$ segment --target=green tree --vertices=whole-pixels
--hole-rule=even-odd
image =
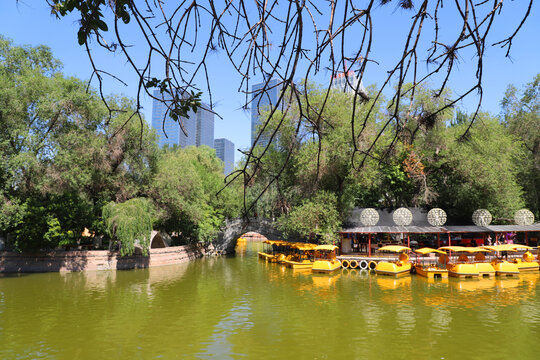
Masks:
[[[464,222],[469,221],[473,211],[479,208],[485,208],[491,211],[496,221],[500,223],[513,219],[513,213],[524,205],[522,188],[519,183],[520,160],[525,154],[523,144],[514,136],[495,118],[483,112],[465,139],[460,136],[468,124],[454,126],[448,129],[448,140],[445,148],[440,151],[437,163],[430,164],[438,170],[433,172],[432,180],[435,184],[435,190],[438,194],[437,205],[448,210],[451,216]]]
[[[175,233],[186,242],[203,241],[210,241],[214,239],[225,219],[239,217],[241,205],[239,187],[227,187],[217,195],[224,183],[223,165],[215,155],[215,150],[205,146],[194,147],[166,149],[164,153],[158,162],[156,172],[148,190],[149,197],[155,202],[158,213],[158,221],[156,225],[161,229],[171,233]]]
[[[341,226],[340,215],[337,209],[337,198],[335,194],[325,191],[321,191],[310,199],[303,201],[301,205],[296,206],[288,213],[281,216],[277,222],[279,229],[288,235],[293,234],[312,241],[317,240],[323,243],[329,244],[337,241],[337,232]]]
[[[0,199],[2,206],[0,217],[1,230],[13,235],[13,246],[19,250],[49,248],[77,240],[85,227],[101,231],[101,207],[112,200],[122,202],[143,192],[149,181],[158,152],[154,134],[144,121],[136,122],[128,121],[134,106],[133,102],[124,98],[110,97],[109,102],[116,110],[111,117],[99,97],[82,81],[75,78],[64,78],[60,72],[60,64],[46,47],[16,47],[8,40],[0,37]]]
[[[117,240],[120,244],[120,255],[133,255],[136,243],[141,246],[143,255],[148,255],[151,233],[153,229],[153,217],[154,209],[150,200],[143,198],[134,198],[121,203],[111,202],[103,207],[103,218],[107,233],[111,239]]]
[[[502,120],[510,132],[519,138],[525,147],[526,153],[521,159],[517,159],[520,165],[519,181],[524,189],[525,193],[526,206],[535,213],[536,217],[540,217],[540,97],[540,73],[532,81],[526,85],[522,91],[518,91],[513,85],[509,86],[501,103],[502,107]]]

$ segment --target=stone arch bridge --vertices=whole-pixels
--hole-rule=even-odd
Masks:
[[[248,232],[255,232],[264,236],[268,239],[286,239],[280,231],[275,227],[275,223],[272,221],[267,219],[251,218],[238,218],[240,219],[228,220],[223,229],[218,235],[217,240],[213,242],[213,252],[220,254],[234,253],[234,249],[238,238],[242,235]]]

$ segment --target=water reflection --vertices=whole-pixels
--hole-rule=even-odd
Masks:
[[[83,287],[88,291],[101,291],[107,288],[114,287],[117,281],[117,277],[123,274],[131,273],[139,275],[139,282],[149,287],[156,286],[162,286],[174,283],[180,280],[185,274],[189,266],[188,262],[183,264],[169,265],[140,270],[120,271],[92,271],[76,273],[59,273],[58,275],[63,281],[65,286],[76,287]]]
[[[379,287],[383,290],[395,290],[402,287],[405,288],[410,288],[412,281],[412,277],[408,276],[398,278],[389,276],[380,275],[382,276],[376,275],[377,276],[376,280]]]
[[[240,355],[234,351],[236,344],[231,338],[240,330],[244,331],[248,331],[253,327],[253,323],[250,321],[251,309],[248,301],[243,299],[240,303],[232,307],[223,317],[219,323],[215,325],[211,337],[202,343],[207,346],[202,353],[197,354],[199,358],[208,359],[213,359],[217,357],[224,359],[233,359]]]
[[[330,275],[312,275],[310,271],[296,271],[256,259],[256,245],[247,244],[241,256],[205,259],[182,265],[131,271],[81,273],[77,274],[32,274],[25,277],[0,278],[0,358],[218,358],[330,358],[374,359],[387,358],[491,358],[495,347],[499,358],[537,359],[534,345],[540,336],[540,317],[539,274],[522,274],[515,278],[497,278],[475,280],[443,279],[432,280],[416,276],[397,278],[379,276],[363,271],[340,271]]]
[[[379,288],[382,292],[376,294],[384,302],[391,304],[409,304],[412,300],[412,290],[411,292],[412,276],[406,276],[398,278],[389,276],[375,275],[377,284]]]
[[[430,329],[432,329],[434,333],[439,334],[443,334],[449,332],[449,326],[452,320],[451,311],[443,306],[434,307],[431,311],[431,315],[429,325],[430,323]]]

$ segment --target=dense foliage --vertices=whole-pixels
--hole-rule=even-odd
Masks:
[[[238,188],[228,187],[218,194],[224,183],[222,162],[215,156],[214,150],[205,146],[199,147],[189,147],[184,150],[176,148],[166,151],[158,161],[156,172],[147,192],[157,206],[158,214],[158,227],[170,233],[182,231],[181,236],[185,239],[191,241],[210,241],[215,239],[220,226],[226,218],[234,218],[240,216],[240,200]]]
[[[121,203],[110,202],[102,208],[103,219],[105,226],[105,230],[111,239],[117,239],[120,245],[120,251],[121,255],[129,255],[133,254],[136,244],[140,246],[143,254],[147,255],[150,242],[151,233],[153,229],[153,207],[150,201],[144,198],[134,198]]]
[[[60,64],[46,47],[18,47],[0,36],[0,235],[8,238],[8,245],[17,250],[49,249],[80,242],[85,227],[113,243],[119,241],[122,254],[131,254],[138,243],[146,253],[152,229],[167,231],[179,243],[214,240],[225,219],[240,217],[243,204],[255,203],[249,214],[273,219],[284,233],[326,243],[336,241],[336,233],[350,209],[356,206],[394,208],[403,206],[442,207],[455,221],[466,222],[476,208],[489,208],[498,224],[510,222],[516,210],[526,206],[539,216],[540,170],[540,121],[538,96],[540,75],[521,91],[511,86],[503,100],[501,117],[481,112],[470,130],[468,115],[448,109],[437,113],[451,92],[446,89],[434,101],[430,88],[416,87],[414,102],[401,102],[395,123],[387,124],[379,119],[392,105],[373,95],[367,104],[339,91],[328,93],[317,85],[309,84],[302,88],[283,109],[277,140],[262,157],[252,157],[258,168],[256,176],[245,184],[233,183],[224,188],[223,164],[216,158],[214,150],[206,147],[158,148],[155,134],[143,119],[129,120],[135,106],[132,100],[111,96],[106,100],[113,111],[109,111],[96,93],[81,80],[62,76]],[[266,130],[270,134],[279,124],[270,123]],[[254,155],[266,150],[256,147]],[[351,133],[357,140],[354,144],[350,141]]]
[[[99,234],[108,234],[111,239],[124,242],[121,247],[123,253],[131,253],[133,249],[133,234],[137,233],[127,222],[111,215],[116,207],[107,203],[126,203],[117,211],[128,211],[135,198],[150,198],[157,209],[157,218],[145,220],[144,230],[153,222],[167,230],[182,234],[185,241],[208,240],[214,235],[225,217],[237,214],[233,187],[228,189],[219,200],[214,196],[223,183],[222,165],[210,149],[171,149],[165,152],[158,148],[155,134],[143,119],[139,121],[128,120],[136,105],[128,98],[110,97],[108,103],[114,111],[111,116],[99,96],[82,81],[75,78],[66,78],[61,73],[61,64],[54,58],[47,47],[18,47],[0,36],[0,235],[9,235],[9,246],[19,250],[46,249],[81,241],[81,234],[85,227]],[[168,168],[173,157],[189,162],[190,167]],[[175,193],[167,192],[173,185],[173,181],[185,181],[182,188]],[[141,243],[149,239],[137,238]],[[195,181],[188,184],[190,177]]]
[[[402,103],[398,119],[392,127],[378,120],[381,115],[390,105],[379,104],[366,123],[364,113],[371,103],[356,103],[358,116],[351,127],[352,96],[334,91],[327,99],[324,90],[310,84],[296,98],[316,109],[325,101],[333,105],[325,108],[321,117],[296,111],[300,108],[293,102],[286,111],[286,123],[279,131],[279,145],[271,148],[269,154],[259,163],[260,169],[248,192],[253,198],[267,185],[271,195],[262,195],[256,205],[256,212],[271,217],[279,217],[278,224],[283,231],[306,237],[316,237],[331,242],[336,229],[347,216],[353,206],[395,209],[402,206],[441,207],[447,211],[452,221],[463,223],[470,222],[472,212],[479,208],[487,208],[492,212],[496,223],[510,223],[516,210],[527,207],[536,212],[538,219],[538,131],[540,124],[538,113],[538,77],[534,84],[529,84],[522,98],[518,99],[511,87],[503,105],[506,110],[502,119],[486,113],[479,114],[472,128],[468,129],[470,117],[458,111],[435,112],[451,93],[447,90],[434,100],[430,88],[416,87],[417,94],[413,103]],[[373,137],[379,136],[380,140],[371,152],[374,156],[362,164],[357,163],[350,140],[352,130],[360,145],[371,146]],[[319,216],[322,204],[328,216]],[[327,198],[332,193],[334,201]]]

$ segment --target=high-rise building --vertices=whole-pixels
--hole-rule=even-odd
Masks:
[[[224,171],[225,175],[230,174],[234,169],[234,143],[224,138],[214,139],[214,147],[216,151],[216,156],[223,161],[225,166]]]
[[[178,122],[173,120],[167,112],[167,104],[154,99],[152,113],[152,127],[157,130],[158,140],[158,144],[161,148],[165,145],[171,146],[176,145],[181,147],[206,145],[210,147],[214,146],[214,114],[208,110],[208,106],[204,104],[198,109],[196,113],[190,110],[188,118],[182,118],[182,122],[187,134],[187,136],[182,130]],[[157,98],[161,97],[161,93],[156,89],[153,94]]]
[[[251,115],[251,144],[253,144],[258,134],[258,130],[257,127],[261,124],[260,113],[270,109],[271,106],[276,106],[281,90],[281,85],[277,79],[272,79],[266,83],[264,82],[253,85],[252,88]],[[265,146],[269,143],[269,138],[262,135],[256,145]],[[262,90],[266,84],[266,88],[263,92]]]
[[[199,108],[196,114],[196,146],[206,145],[212,148],[214,147],[214,113],[208,109],[208,105],[204,104],[201,108]]]
[[[333,77],[332,82],[332,88],[349,94],[353,94],[358,91],[358,95],[364,99],[369,100],[368,94],[359,78],[354,71],[350,70],[349,71],[337,73],[337,75]]]

